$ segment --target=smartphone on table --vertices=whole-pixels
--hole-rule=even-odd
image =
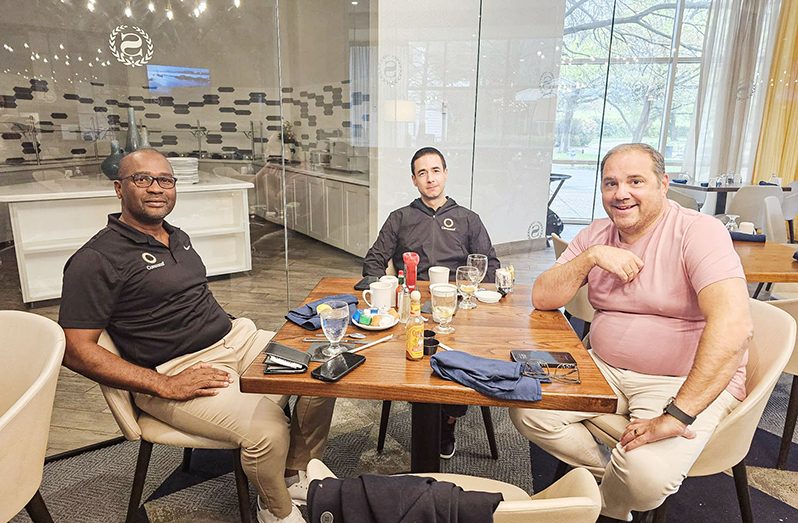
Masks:
[[[359,354],[344,352],[332,358],[312,371],[311,374],[312,377],[323,381],[332,382],[336,381],[363,363],[367,359]]]

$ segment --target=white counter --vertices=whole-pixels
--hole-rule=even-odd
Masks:
[[[107,223],[107,215],[121,210],[111,180],[92,178],[53,179],[5,186],[0,186],[0,202],[8,203],[19,271],[23,301],[27,303],[60,297],[63,267],[68,258]],[[177,204],[167,220],[187,232],[192,238],[192,244],[203,259],[209,276],[251,270],[251,256],[248,219],[247,190],[254,186],[250,183],[201,172],[198,184],[177,184]]]

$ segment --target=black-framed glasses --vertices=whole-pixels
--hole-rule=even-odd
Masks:
[[[171,176],[155,176],[140,174],[134,174],[118,179],[121,181],[127,179],[131,179],[135,186],[142,188],[149,188],[155,180],[162,189],[171,189],[175,187],[176,183],[176,178]]]
[[[554,365],[550,365],[543,361],[537,360],[527,360],[522,368],[522,374],[528,376],[536,378],[543,382],[549,382],[553,381],[561,383],[581,384],[579,370],[577,366],[565,366],[560,364]]]

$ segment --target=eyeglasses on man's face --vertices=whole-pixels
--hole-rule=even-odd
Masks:
[[[149,188],[153,182],[157,182],[160,187],[164,189],[171,189],[175,187],[176,183],[176,178],[171,176],[155,176],[140,174],[135,174],[118,179],[121,180],[131,179],[135,186],[141,188]]]

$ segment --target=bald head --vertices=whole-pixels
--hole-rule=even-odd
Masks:
[[[119,163],[118,178],[129,176],[135,173],[138,165],[140,164],[142,160],[149,160],[156,157],[159,161],[164,160],[169,165],[170,173],[173,174],[171,165],[162,153],[152,148],[142,148],[125,155]]]

